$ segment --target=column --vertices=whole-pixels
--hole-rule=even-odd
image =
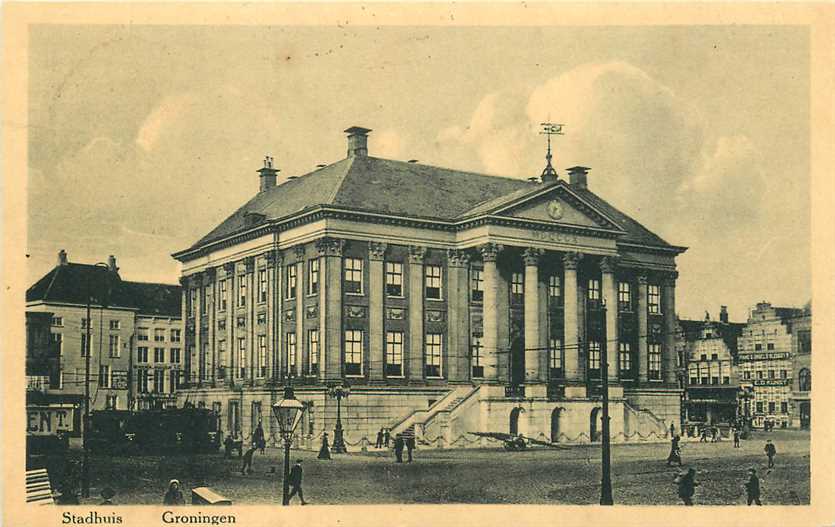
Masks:
[[[204,285],[207,289],[205,296],[207,304],[206,308],[207,324],[207,337],[208,347],[206,359],[206,379],[214,383],[215,377],[214,368],[215,362],[214,357],[216,345],[216,340],[215,336],[216,328],[215,296],[216,268],[207,268],[204,277]]]
[[[606,339],[609,383],[617,382],[618,378],[618,319],[618,296],[617,283],[615,279],[615,272],[616,262],[614,258],[610,257],[604,257],[601,261],[600,265],[602,277],[602,294],[606,304],[606,318],[605,322],[606,330]]]
[[[369,297],[369,362],[368,371],[370,383],[385,383],[384,370],[385,361],[384,350],[384,293],[385,289],[384,268],[384,260],[387,243],[369,242],[369,281],[368,285]]]
[[[525,269],[524,282],[524,317],[525,367],[525,384],[544,382],[543,372],[540,368],[540,355],[544,352],[539,347],[539,296],[538,285],[539,281],[538,266],[542,250],[534,248],[527,248],[523,255]]]
[[[424,376],[423,365],[423,349],[424,345],[423,324],[423,298],[424,294],[423,289],[424,272],[423,263],[426,252],[426,247],[416,246],[410,246],[409,251],[409,307],[408,311],[409,323],[408,378],[410,382],[422,382]]]
[[[497,292],[498,272],[496,262],[498,253],[502,248],[496,244],[489,243],[480,247],[483,261],[483,285],[484,289],[483,300],[483,354],[484,378],[486,382],[498,382],[498,325]]]
[[[577,268],[582,257],[579,253],[570,252],[563,255],[564,277],[564,286],[563,290],[564,300],[564,340],[565,377],[568,384],[584,383],[580,376],[582,369],[580,364],[578,324]]]
[[[202,328],[201,305],[202,273],[196,273],[191,280],[190,287],[195,290],[193,312],[194,310],[194,336],[193,347],[194,351],[189,350],[191,368],[189,381],[198,383],[198,386],[202,381],[202,373],[200,370],[200,362],[199,358],[201,351],[202,342],[201,333]],[[153,353],[153,348],[149,346],[149,354]],[[153,340],[153,334],[148,337]]]
[[[663,285],[663,293],[662,304],[664,323],[664,344],[662,354],[662,377],[667,385],[678,386],[676,353],[675,346],[675,331],[676,327],[675,304],[675,285],[678,274],[677,272],[672,272],[664,278]]]
[[[224,263],[224,268],[227,285],[226,312],[226,334],[225,357],[225,382],[230,382],[234,377],[233,359],[235,347],[234,336],[234,331],[236,320],[234,308],[235,290],[236,285],[235,266],[234,262]]]
[[[344,245],[344,240],[331,238],[323,238],[318,241],[316,245],[321,258],[322,266],[320,282],[323,300],[320,311],[320,319],[323,323],[323,327],[320,333],[320,338],[324,337],[324,342],[320,344],[321,354],[320,363],[324,368],[324,380],[328,382],[338,381],[342,379],[342,294],[341,286],[342,256]]]
[[[268,344],[266,361],[267,367],[267,376],[269,380],[274,382],[276,378],[277,365],[275,364],[276,352],[278,349],[276,338],[277,332],[276,324],[280,317],[279,300],[278,293],[280,289],[278,286],[279,282],[278,268],[280,267],[280,259],[275,249],[271,249],[264,253],[268,278],[267,309],[266,313],[267,317],[266,339]]]
[[[304,300],[307,290],[307,272],[305,258],[305,249],[303,245],[299,245],[294,248],[296,258],[297,274],[297,290],[295,310],[296,316],[295,324],[296,344],[296,368],[293,375],[299,377],[303,376],[308,362],[308,353],[304,331],[304,321],[305,317],[304,306]]]
[[[449,382],[465,382],[470,379],[468,355],[470,345],[469,340],[468,279],[469,256],[465,251],[449,249],[447,254],[448,268],[448,289],[447,320],[448,342],[445,350],[447,355],[446,371]]]
[[[640,275],[638,278],[638,303],[637,307],[638,317],[638,379],[639,383],[646,384],[648,377],[648,319],[647,290],[648,279],[646,275]]]
[[[254,381],[256,361],[256,341],[255,334],[256,326],[254,313],[257,299],[255,266],[254,257],[251,256],[244,259],[245,269],[245,275],[244,279],[247,281],[246,304],[245,308],[246,328],[246,380]]]

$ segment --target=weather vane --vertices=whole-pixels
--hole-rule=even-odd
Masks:
[[[546,122],[541,123],[542,129],[540,135],[547,135],[547,150],[546,159],[547,163],[542,175],[542,180],[557,180],[557,174],[552,165],[551,138],[552,135],[563,135],[563,124]]]

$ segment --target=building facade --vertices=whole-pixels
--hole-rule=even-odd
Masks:
[[[65,252],[60,251],[57,266],[27,290],[27,313],[50,313],[50,332],[57,354],[57,369],[46,392],[57,397],[69,396],[79,401],[85,395],[86,364],[88,352],[90,361],[90,410],[113,409],[138,409],[175,403],[176,383],[167,379],[180,377],[172,372],[182,369],[182,351],[174,351],[177,344],[170,341],[169,335],[182,336],[182,324],[180,304],[182,295],[179,286],[125,281],[120,277],[114,256],[109,258],[107,266],[70,263]],[[160,329],[167,337],[161,341],[145,340],[143,335],[155,336]],[[157,382],[156,370],[163,372],[164,382]],[[177,358],[179,366],[172,368],[171,357]],[[86,316],[88,299],[90,303],[90,317]],[[163,349],[165,354],[157,356],[157,349]],[[149,369],[154,371],[150,374],[142,373]]]
[[[792,415],[790,425],[795,428],[811,429],[811,404],[812,376],[811,364],[812,342],[812,316],[810,303],[804,308],[803,315],[793,320],[791,326],[792,338],[793,362],[792,366],[793,374],[791,402],[791,411]]]
[[[791,410],[795,338],[792,331],[793,323],[803,316],[803,310],[796,308],[774,307],[769,302],[760,302],[751,312],[747,323],[739,339],[739,361],[740,385],[751,394],[744,402],[744,415],[749,417],[754,427],[763,427],[767,421],[779,427],[788,427],[791,422]]]
[[[227,432],[248,436],[260,420],[274,438],[277,430],[269,409],[282,395],[282,386],[290,384],[307,407],[299,435],[313,439],[334,427],[338,403],[326,395],[329,385],[350,384],[350,397],[339,404],[349,446],[383,428],[420,435],[426,442],[461,444],[458,440],[473,431],[511,432],[555,440],[597,440],[600,428],[601,352],[608,351],[613,435],[622,439],[650,430],[661,435],[681,412],[674,351],[676,256],[685,249],[670,245],[587,189],[588,168],[569,168],[569,181],[558,178],[550,163],[536,182],[489,176],[371,157],[367,149],[367,128],[349,128],[347,158],[276,186],[277,172],[269,157],[260,171],[261,187],[257,195],[197,243],[173,256],[182,263],[186,388],[178,397],[222,412]]]

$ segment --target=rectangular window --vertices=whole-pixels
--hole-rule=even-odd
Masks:
[[[601,351],[600,342],[596,341],[590,341],[588,344],[588,366],[589,370],[599,373],[600,367],[600,355]]]
[[[117,330],[121,329],[121,325],[120,320],[117,319],[113,319],[109,321],[109,326],[110,330]]]
[[[768,404],[768,413],[770,414],[774,414],[776,409],[776,403],[773,401],[769,401]]]
[[[344,272],[344,288],[346,293],[359,295],[363,294],[363,260],[359,258],[354,258],[346,257],[343,262]]]
[[[290,299],[296,299],[297,279],[297,264],[291,264],[286,267],[285,272],[285,298],[289,300]]]
[[[784,369],[782,370],[780,370],[780,377],[781,379],[785,379],[788,378],[788,371]]]
[[[218,365],[220,368],[224,368],[227,366],[226,347],[226,340],[218,340]],[[173,355],[172,356],[172,362],[174,362]]]
[[[155,328],[154,331],[154,341],[157,342],[164,342],[165,340],[165,330],[161,328]]]
[[[702,376],[700,379],[700,384],[705,385],[709,384],[709,378],[706,376]]]
[[[159,393],[165,393],[164,374],[164,370],[160,369],[155,369],[153,373],[154,392]]]
[[[621,377],[627,377],[631,376],[632,369],[632,365],[631,344],[628,342],[619,342],[619,368]]]
[[[548,289],[548,293],[549,297],[554,298],[561,297],[561,283],[560,276],[556,275],[549,276]]]
[[[149,348],[147,347],[138,347],[137,350],[137,362],[142,363],[147,363],[148,361],[148,354]]]
[[[714,385],[718,385],[719,383],[719,377],[717,376],[712,376],[711,379],[711,384]]]
[[[718,354],[716,353],[712,353],[711,356],[711,360],[716,361],[714,360],[718,360]]]
[[[246,377],[246,338],[238,338],[238,360],[239,374],[242,379]]]
[[[661,380],[661,345],[656,343],[648,344],[648,358],[649,362],[648,369],[648,378],[654,380]]]
[[[386,332],[386,339],[385,373],[387,377],[403,377],[403,332]]]
[[[181,359],[181,349],[179,348],[171,348],[170,351],[170,362],[175,363],[180,363]]]
[[[425,365],[425,374],[427,378],[439,378],[443,375],[441,365],[443,345],[443,335],[438,333],[427,333],[425,336],[425,351],[424,355]]]
[[[287,372],[289,377],[295,377],[298,375],[297,368],[297,362],[296,357],[297,351],[296,340],[296,336],[295,332],[285,333],[285,346],[287,357]]]
[[[148,341],[149,339],[149,329],[140,327],[141,328],[137,328],[137,340],[140,341]]]
[[[195,314],[195,306],[197,302],[197,289],[189,289],[188,304],[187,308],[188,310],[188,314],[190,318],[193,318]]]
[[[774,350],[775,348],[775,343],[773,342],[768,342],[767,345],[767,350]]]
[[[620,311],[631,311],[632,307],[631,286],[630,282],[618,282],[618,306]]]
[[[648,285],[648,312],[651,314],[661,314],[660,295],[660,286],[656,285]]]
[[[764,378],[764,373],[762,370],[758,370],[757,372],[756,370],[756,378],[761,380],[762,379]]]
[[[259,379],[266,376],[267,368],[266,360],[267,356],[267,350],[266,335],[258,335],[258,368],[257,370]]]
[[[238,296],[237,307],[244,307],[246,304],[246,275],[238,275]]]
[[[597,279],[588,279],[588,300],[595,302],[598,302],[600,299],[600,289],[601,291],[600,281]]]
[[[768,370],[768,379],[774,379],[775,377],[775,370]]]
[[[308,287],[308,295],[313,295],[318,294],[319,290],[320,261],[318,258],[309,260],[307,265],[308,273],[308,277],[307,281]]]
[[[780,412],[783,414],[788,414],[788,402],[784,401],[780,403]]]
[[[440,300],[442,299],[442,267],[435,265],[425,265],[425,296],[427,299]]]
[[[472,378],[484,378],[484,367],[482,363],[484,350],[483,349],[483,338],[480,336],[473,336],[471,343],[471,356]]]
[[[206,314],[207,310],[207,303],[206,298],[207,288],[202,286],[199,290],[200,298],[200,314]]]
[[[63,317],[57,316],[53,316],[52,318],[51,325],[54,326],[60,327],[64,326]],[[112,326],[112,322],[114,321],[111,321],[111,329],[113,329]]]
[[[110,365],[100,365],[99,372],[99,387],[107,388],[111,388],[111,382]]]
[[[755,351],[761,351],[762,349],[762,344],[760,343],[756,343],[754,346]]]
[[[524,295],[524,277],[523,273],[515,273],[515,272],[511,274],[511,295]]]
[[[81,337],[81,356],[84,357],[88,355],[90,351],[89,340],[88,342],[87,334],[82,332]]]
[[[227,279],[221,279],[218,283],[218,310],[222,312],[226,310],[227,306],[227,296],[228,292],[227,287]]]
[[[483,270],[479,268],[471,268],[471,300],[475,302],[482,302],[483,300],[484,287]]]
[[[112,358],[116,358],[120,357],[121,348],[120,337],[119,335],[109,335],[109,356]]]
[[[258,269],[258,303],[265,303],[267,300],[267,269]]]
[[[57,353],[59,357],[63,356],[63,335],[60,333],[53,333],[52,336],[52,340],[57,350]]]
[[[319,329],[312,329],[308,331],[308,339],[309,361],[310,362],[309,371],[311,375],[319,375]]]
[[[722,384],[726,385],[730,384],[730,380],[729,376],[723,376],[722,383]]]
[[[160,363],[165,361],[165,350],[166,349],[157,347],[155,348],[154,349],[154,362]]]
[[[756,412],[759,413],[764,413],[764,403],[761,401],[757,401],[756,404]]]
[[[359,376],[363,374],[363,366],[364,346],[363,331],[359,330],[346,330],[345,333],[344,351],[345,355],[345,375]]]
[[[747,371],[747,370],[743,372],[743,379],[746,380],[750,380],[751,378],[751,371]]]
[[[562,340],[553,337],[549,339],[549,366],[551,378],[559,378],[563,376],[563,351]]]
[[[396,262],[385,262],[385,279],[386,295],[393,297],[403,297],[403,268],[402,263]]]
[[[179,329],[171,329],[170,332],[170,341],[173,342],[180,342],[181,338],[181,330]]]

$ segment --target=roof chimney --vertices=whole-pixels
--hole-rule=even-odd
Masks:
[[[590,167],[576,166],[568,168],[569,180],[570,185],[583,189],[587,189],[588,187],[587,178]]]
[[[267,155],[264,160],[264,167],[258,170],[260,181],[260,185],[259,192],[262,192],[276,185],[278,170],[273,167],[273,159],[271,156]]]
[[[107,263],[109,270],[115,273],[118,272],[118,268],[116,263],[116,259],[114,255],[109,255],[108,258]]]
[[[65,266],[68,264],[68,260],[66,251],[62,248],[58,253],[58,260],[57,265],[60,266]]]
[[[367,140],[367,134],[373,130],[355,126],[353,126],[343,131],[348,134],[348,144],[347,157],[365,157],[368,155]]]

